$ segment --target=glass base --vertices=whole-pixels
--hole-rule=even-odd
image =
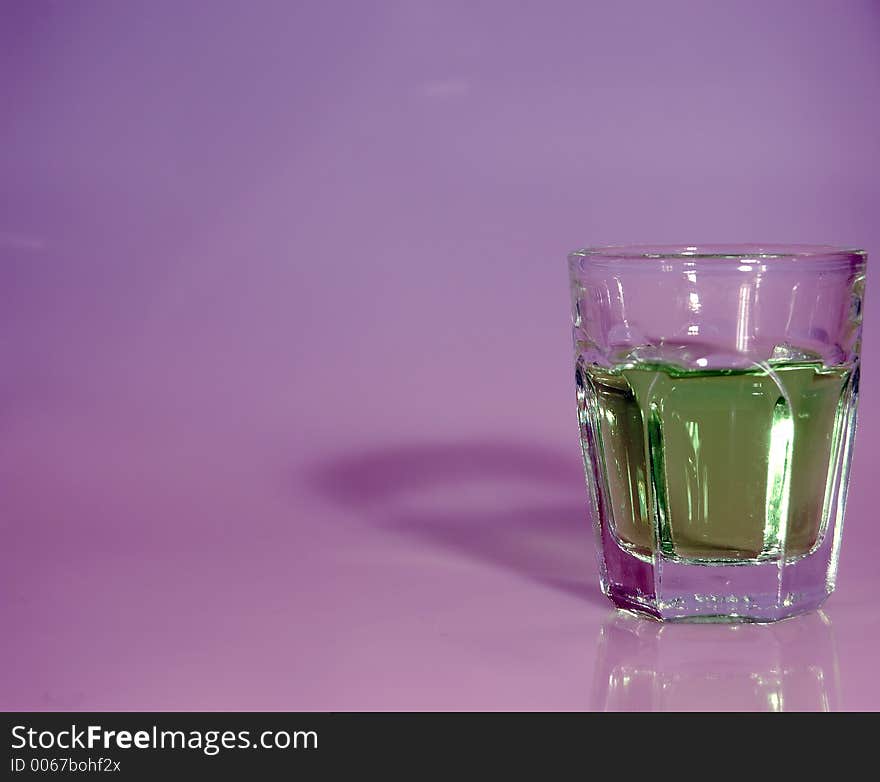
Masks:
[[[828,559],[817,553],[792,562],[773,562],[729,565],[686,564],[660,559],[649,563],[639,560],[620,550],[621,557],[634,559],[628,564],[629,578],[619,580],[603,579],[602,590],[617,607],[666,621],[769,622],[794,616],[820,607],[833,590],[833,582],[828,579]]]

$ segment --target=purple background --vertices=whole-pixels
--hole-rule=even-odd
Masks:
[[[780,679],[787,706],[880,709],[880,611],[876,599],[880,547],[874,493],[880,449],[880,335],[868,293],[861,415],[839,586],[822,620],[792,620],[794,643],[763,627],[620,630],[598,587],[575,425],[565,252],[585,243],[770,241],[856,244],[880,255],[880,6],[875,2],[628,3],[540,2],[58,2],[2,1],[0,7],[0,520],[0,708],[13,709],[574,709],[606,707],[611,690],[630,673],[648,688],[623,695],[628,708],[657,707],[657,687],[671,687],[674,697],[659,706],[769,708],[780,703],[742,683]],[[797,684],[806,670],[820,693]]]

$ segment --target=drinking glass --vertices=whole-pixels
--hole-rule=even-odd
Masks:
[[[582,249],[569,255],[579,431],[595,525],[602,591],[618,606],[665,619],[772,621],[818,607],[835,587],[856,416],[866,254],[859,250],[803,245],[621,246]]]

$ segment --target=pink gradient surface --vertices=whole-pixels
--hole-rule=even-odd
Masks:
[[[869,271],[861,412],[838,590],[823,612],[777,627],[670,627],[622,621],[599,593],[575,424],[565,253],[576,245],[616,242],[808,242],[859,245],[880,258],[880,8],[873,2],[622,3],[384,2],[6,2],[0,3],[0,530],[0,708],[54,710],[329,709],[880,708],[880,537],[875,496],[880,444],[880,342]]]

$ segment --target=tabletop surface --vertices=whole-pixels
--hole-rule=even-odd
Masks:
[[[665,625],[615,613],[598,588],[593,539],[576,433],[565,251],[586,243],[769,240],[858,244],[879,253],[878,195],[880,54],[876,3],[743,5],[739,8],[559,3],[508,13],[503,3],[281,3],[143,4],[5,4],[0,29],[0,93],[13,108],[0,119],[0,328],[4,371],[0,395],[0,576],[4,641],[0,646],[0,708],[31,710],[877,709],[880,705],[879,542],[873,493],[880,438],[880,338],[868,293],[861,412],[838,588],[822,611],[771,626]]]

